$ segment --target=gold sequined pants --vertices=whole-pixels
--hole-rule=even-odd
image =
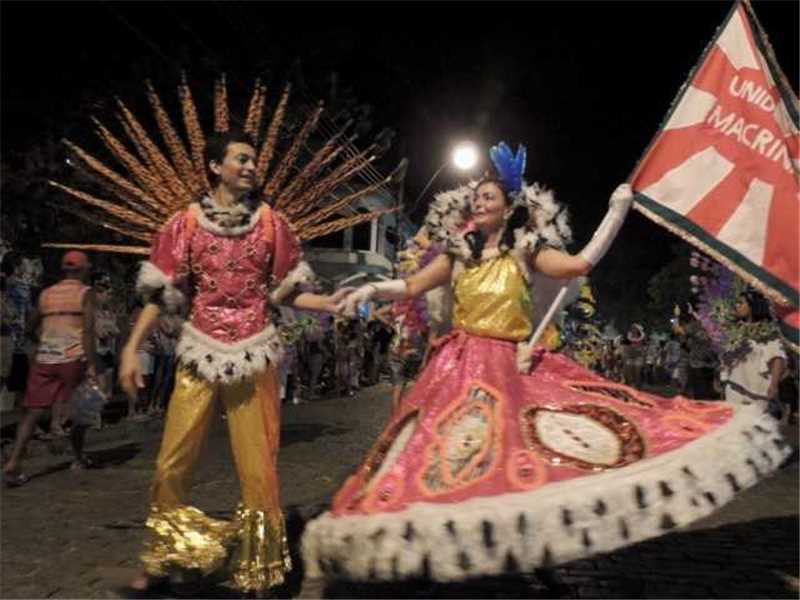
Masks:
[[[234,384],[212,384],[179,366],[174,391],[170,400],[164,433],[152,489],[152,505],[147,524],[150,534],[142,556],[146,571],[154,575],[164,575],[175,569],[196,569],[207,575],[228,569],[237,588],[244,590],[262,590],[283,582],[285,572],[291,568],[279,498],[279,484],[277,474],[277,453],[279,445],[280,408],[275,370],[269,366],[263,373]],[[198,509],[188,505],[191,473],[206,439],[211,419],[216,413],[216,398],[221,400],[225,408],[234,458],[241,486],[242,501],[232,522],[212,519]]]

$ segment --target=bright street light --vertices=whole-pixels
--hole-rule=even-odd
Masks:
[[[463,142],[455,147],[452,154],[452,160],[454,165],[461,170],[470,170],[478,163],[478,151],[476,146],[470,142]]]
[[[474,143],[468,142],[462,142],[455,146],[448,160],[441,164],[428,181],[422,191],[417,197],[408,214],[413,213],[421,199],[442,171],[451,163],[459,169],[464,171],[472,169],[478,163],[479,153],[477,147]]]

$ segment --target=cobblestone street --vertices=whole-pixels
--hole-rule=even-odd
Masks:
[[[356,398],[331,399],[284,408],[280,462],[282,492],[296,568],[280,595],[286,597],[443,597],[702,598],[798,598],[798,465],[795,458],[775,476],[742,494],[716,514],[690,528],[604,556],[567,564],[555,570],[549,588],[536,576],[483,579],[457,585],[442,585],[423,582],[398,585],[358,585],[335,583],[326,588],[302,585],[302,569],[297,552],[304,521],[325,509],[333,493],[362,458],[387,418],[389,407],[389,385],[383,384],[365,390]],[[160,438],[162,421],[141,423],[119,423],[90,434],[89,451],[104,467],[88,471],[70,471],[68,454],[52,455],[41,442],[34,442],[24,470],[33,477],[26,486],[2,491],[2,574],[0,594],[3,598],[120,598],[120,588],[137,573],[137,561],[148,504],[148,489]],[[238,499],[238,484],[227,441],[227,431],[221,419],[215,425],[195,477],[194,495],[198,506],[214,516],[229,516]],[[201,597],[239,597],[223,585],[203,589]],[[797,426],[785,430],[791,443],[797,446]]]

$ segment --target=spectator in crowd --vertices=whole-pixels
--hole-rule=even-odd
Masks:
[[[372,352],[366,353],[371,357],[367,381],[370,386],[379,383],[381,374],[388,358],[388,353],[392,338],[392,332],[383,320],[376,318],[369,323],[369,328],[370,336],[369,341]]]
[[[709,337],[702,325],[692,316],[693,310],[689,307],[688,314],[685,319],[680,319],[677,326],[679,335],[683,338],[682,343],[688,352],[688,373],[687,386],[685,392],[689,397],[696,399],[711,399],[716,397],[713,387],[715,372],[718,365],[717,357]]]
[[[9,392],[7,388],[7,382],[11,372],[13,349],[12,324],[15,318],[13,307],[7,296],[7,280],[13,271],[9,261],[3,260],[0,272],[0,405],[3,411],[15,409],[14,394]]]
[[[778,396],[782,405],[786,406],[788,415],[787,422],[790,426],[798,423],[798,405],[800,398],[800,392],[798,389],[798,354],[791,352],[787,352],[787,365],[786,372],[779,386]]]
[[[360,318],[350,322],[350,325],[345,336],[345,343],[344,347],[347,360],[345,383],[347,392],[351,397],[355,396],[361,386],[361,373],[364,363],[364,345],[365,339],[363,322]]]
[[[642,382],[642,376],[645,360],[645,334],[643,328],[637,324],[633,324],[629,330],[625,340],[622,352],[623,364],[623,375],[625,384],[637,388],[641,388]]]
[[[17,397],[25,391],[25,385],[28,377],[30,348],[27,334],[29,330],[28,323],[28,317],[31,310],[31,289],[22,276],[22,257],[18,252],[11,250],[4,255],[2,261],[2,270],[5,276],[5,290],[3,295],[4,309],[4,320],[10,335],[11,349],[9,356],[9,371],[5,382],[10,404],[17,406]]]
[[[603,346],[603,351],[601,357],[601,362],[602,374],[607,378],[611,380],[615,380],[616,371],[616,367],[615,363],[616,355],[613,340],[607,340]]]
[[[690,356],[691,345],[694,339],[692,336],[698,333],[697,325],[688,313],[683,312],[673,320],[673,331],[679,343],[680,352],[673,376],[674,383],[680,394],[688,397],[695,398],[694,394],[691,388],[690,371]]]
[[[336,344],[335,335],[327,335],[322,338],[320,345],[324,359],[318,387],[318,395],[322,396],[336,392],[339,393],[337,375]],[[332,325],[329,331],[333,334],[335,329]]]
[[[643,377],[643,382],[649,385],[653,385],[657,383],[657,377],[656,373],[660,348],[660,342],[655,336],[651,335],[645,343],[646,344]]]
[[[175,361],[175,351],[183,320],[180,315],[169,313],[159,315],[158,323],[153,333],[154,353],[153,378],[150,385],[149,406],[149,414],[158,416],[162,415],[166,410],[170,396],[174,387]]]
[[[131,421],[143,421],[148,419],[147,412],[151,393],[150,388],[152,381],[155,346],[155,329],[145,339],[139,347],[137,353],[144,386],[138,389],[138,395],[134,397],[128,396],[128,410],[127,419]],[[141,300],[137,299],[129,323],[131,327],[136,323],[143,308]]]
[[[45,410],[52,409],[58,402],[65,406],[74,391],[88,374],[93,381],[96,375],[95,342],[95,302],[93,289],[84,283],[88,277],[90,265],[87,256],[83,252],[69,251],[62,257],[61,266],[63,277],[59,282],[43,291],[38,302],[38,308],[32,320],[32,331],[39,335],[34,364],[29,374],[24,403],[27,410],[18,427],[15,442],[9,459],[3,467],[4,480],[8,486],[20,485],[28,481],[21,469],[22,457],[35,425]],[[74,424],[70,436],[75,455],[74,468],[84,468],[92,465],[83,452],[86,425]]]
[[[337,367],[340,388],[351,397],[355,396],[360,386],[360,377],[364,354],[364,340],[361,332],[362,328],[360,319],[355,319],[351,321],[340,321],[339,333],[337,337],[338,345],[336,353]]]
[[[302,340],[302,352],[301,357],[302,363],[308,368],[307,391],[307,397],[311,400],[319,399],[320,393],[320,379],[326,360],[326,346],[323,342],[323,332],[321,324],[317,324],[307,329],[304,333]]]
[[[113,373],[116,362],[117,338],[120,332],[117,322],[117,316],[113,309],[112,298],[112,288],[110,279],[107,274],[100,274],[95,277],[93,286],[97,303],[95,314],[96,347],[97,363],[97,383],[102,393],[107,397],[111,396],[113,388]]]
[[[679,335],[675,332],[671,332],[670,337],[664,345],[662,351],[662,363],[665,374],[665,378],[669,384],[674,386],[679,390],[684,389],[680,382],[680,375],[678,371],[678,367],[681,360],[682,349]]]

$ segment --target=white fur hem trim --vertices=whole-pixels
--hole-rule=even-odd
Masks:
[[[142,261],[136,283],[136,293],[149,302],[155,302],[162,305],[170,312],[178,312],[186,306],[186,296],[174,285],[173,280],[150,261]],[[159,301],[153,299],[161,292]]]
[[[268,364],[279,365],[283,358],[284,350],[277,328],[271,323],[260,333],[234,344],[226,344],[215,339],[197,329],[187,322],[183,326],[182,333],[175,352],[182,364],[194,367],[199,375],[210,382],[230,383],[247,378],[264,370]]]
[[[307,576],[360,580],[395,580],[418,576],[449,582],[479,575],[496,575],[515,569],[525,572],[609,551],[656,536],[704,517],[729,501],[739,491],[749,487],[779,467],[791,450],[778,433],[778,423],[755,406],[737,407],[733,420],[719,429],[679,449],[627,467],[573,480],[548,484],[539,489],[493,497],[481,497],[455,504],[416,503],[399,512],[336,517],[327,512],[308,524],[301,543]]]
[[[305,261],[301,260],[281,281],[278,286],[270,292],[270,301],[274,304],[279,304],[293,292],[299,286],[305,285],[310,286],[314,283],[316,277],[309,264]]]

